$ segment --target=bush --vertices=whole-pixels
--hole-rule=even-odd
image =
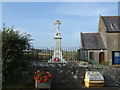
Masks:
[[[99,64],[104,65],[109,65],[109,62],[107,61],[103,61]]]
[[[25,54],[24,54],[26,49],[28,49],[30,39],[30,35],[25,33],[22,34],[18,31],[14,31],[12,26],[11,28],[3,26],[3,31],[1,32],[2,34],[2,62],[3,66],[2,64],[3,68],[2,66],[3,76],[3,81],[4,85],[3,83],[4,86],[2,87],[6,87],[11,85],[7,85],[10,84],[12,85],[12,81],[14,84],[15,85],[18,80],[18,82],[23,79],[22,74],[19,72],[22,72],[25,68],[27,66],[27,62],[24,58]],[[13,72],[18,72],[16,73]]]

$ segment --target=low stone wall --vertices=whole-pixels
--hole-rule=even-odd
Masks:
[[[120,67],[115,66],[111,66],[95,65],[80,65],[76,63],[61,64],[57,64],[43,63],[36,63],[32,64],[30,68],[28,69],[30,69],[31,77],[31,81],[28,82],[34,82],[33,78],[33,74],[31,74],[35,72],[34,71],[38,70],[42,70],[51,72],[53,76],[52,81],[52,87],[55,88],[78,88],[85,87],[84,84],[83,79],[84,81],[84,76],[86,71],[98,71],[104,76],[105,82],[105,86],[103,87],[120,87]]]

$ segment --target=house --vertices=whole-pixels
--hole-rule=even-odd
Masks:
[[[110,65],[116,64],[120,64],[120,16],[100,16],[99,20],[98,31],[99,32],[93,33],[80,33],[81,39],[81,50],[82,48],[85,52],[86,53],[85,56],[98,63],[100,63],[104,61],[109,62]]]

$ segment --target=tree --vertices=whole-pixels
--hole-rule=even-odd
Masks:
[[[25,67],[27,64],[26,60],[24,58],[25,50],[30,47],[28,47],[30,43],[28,42],[31,41],[30,36],[31,38],[30,34],[23,33],[22,35],[19,31],[15,31],[14,32],[13,27],[6,27],[4,24],[2,34],[2,58],[3,66],[2,64],[3,68],[2,66],[3,74],[3,81],[5,82],[2,82],[6,85],[8,81],[9,83],[11,79],[11,77],[14,82],[13,78],[15,78],[15,75],[16,75],[16,78],[17,76],[17,74],[15,74],[14,73],[15,71],[19,72],[19,76],[21,74],[20,71],[22,71]],[[15,80],[20,80],[20,78],[17,79],[17,78]]]

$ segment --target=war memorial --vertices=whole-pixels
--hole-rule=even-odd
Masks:
[[[63,59],[63,57],[61,49],[61,43],[62,37],[60,33],[60,26],[59,25],[61,24],[60,20],[58,20],[55,22],[56,28],[56,33],[54,37],[54,53],[51,60],[47,62],[56,63],[68,63],[64,60],[66,59]]]

